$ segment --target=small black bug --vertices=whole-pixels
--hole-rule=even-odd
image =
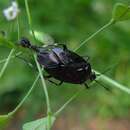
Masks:
[[[82,57],[77,54],[74,52],[68,49],[66,45],[62,44],[60,44],[48,45],[44,47],[40,47],[32,45],[31,44],[29,40],[25,38],[22,38],[20,41],[20,45],[23,47],[32,49],[33,50],[37,53],[37,59],[39,63],[45,70],[45,71],[50,75],[45,77],[51,82],[55,83],[48,78],[50,78],[52,77],[60,81],[59,85],[65,82],[76,84],[84,84],[87,88],[88,86],[85,82],[89,80],[92,81],[96,79],[96,74],[92,71],[90,63]]]

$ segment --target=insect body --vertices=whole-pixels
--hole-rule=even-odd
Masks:
[[[32,49],[37,53],[37,59],[40,65],[44,67],[45,71],[47,71],[49,75],[48,78],[50,78],[52,77],[62,82],[66,82],[76,84],[83,84],[87,86],[87,85],[85,82],[88,80],[92,81],[96,79],[96,76],[94,72],[93,73],[91,67],[90,63],[74,52],[69,50],[64,44],[53,45],[49,45],[45,47],[39,47],[31,45],[29,41],[28,40],[24,38],[25,39],[21,39],[20,44],[21,46]]]

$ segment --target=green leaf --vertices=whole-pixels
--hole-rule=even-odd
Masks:
[[[113,18],[115,22],[129,20],[130,18],[130,6],[125,4],[119,3],[117,3],[114,7],[112,17]]]
[[[35,29],[34,33],[37,40],[42,43],[47,44],[53,44],[54,43],[54,39],[48,34],[43,32],[37,31]],[[31,34],[32,36],[32,32],[30,32]]]
[[[43,118],[30,122],[23,125],[23,130],[46,130],[48,121],[48,117],[47,117]],[[55,117],[54,116],[50,116],[49,119],[50,117],[51,126],[52,126],[55,120]]]

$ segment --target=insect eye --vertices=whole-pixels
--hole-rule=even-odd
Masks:
[[[24,47],[30,47],[31,45],[29,40],[25,38],[22,38],[20,41],[20,45]]]

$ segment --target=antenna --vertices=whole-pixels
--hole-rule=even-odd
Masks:
[[[100,76],[106,73],[119,64],[120,63],[115,63],[115,64],[109,67],[101,73],[100,74],[96,74],[96,76]]]
[[[95,82],[101,86],[106,90],[111,93],[112,93],[111,89],[110,89],[99,82],[100,81],[94,80]]]
[[[15,57],[21,60],[25,63],[31,68],[36,69],[34,65],[30,62],[24,58],[15,54]]]

